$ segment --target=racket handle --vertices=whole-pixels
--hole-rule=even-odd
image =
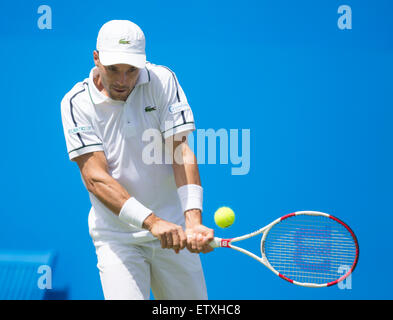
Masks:
[[[214,240],[209,243],[209,245],[213,248],[221,247],[221,240],[223,239],[216,237],[215,236]]]

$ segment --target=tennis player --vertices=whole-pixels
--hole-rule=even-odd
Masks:
[[[88,217],[89,231],[95,246],[103,291],[106,299],[150,299],[150,288],[156,299],[207,299],[207,291],[199,254],[211,251],[209,244],[214,238],[213,230],[203,225],[201,217],[203,194],[195,156],[188,146],[186,137],[195,127],[193,114],[185,95],[175,75],[170,69],[147,62],[145,52],[145,38],[141,29],[131,21],[113,20],[104,24],[98,34],[96,49],[93,53],[95,66],[85,80],[76,84],[65,96],[61,103],[62,120],[69,158],[79,166],[82,180],[88,191],[92,206]],[[161,138],[154,143],[163,154],[181,155],[171,163],[147,163],[143,153],[147,146],[153,142],[144,138],[146,130],[157,131]]]

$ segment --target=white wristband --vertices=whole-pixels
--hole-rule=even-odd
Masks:
[[[137,200],[133,197],[130,197],[124,204],[119,214],[119,219],[124,222],[128,224],[131,224],[139,228],[142,228],[143,222],[152,212],[153,211],[147,208]]]
[[[203,189],[201,186],[193,184],[187,184],[189,185],[184,185],[178,188],[177,190],[179,197],[183,213],[188,210],[193,209],[198,209],[202,211],[203,197]]]

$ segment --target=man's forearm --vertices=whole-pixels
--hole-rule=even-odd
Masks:
[[[189,147],[186,142],[177,145],[176,148],[173,166],[174,174],[177,187],[179,188],[186,185],[196,185],[201,186],[200,176],[196,159],[195,155]],[[202,217],[200,209],[191,209],[184,212],[185,218],[186,227],[191,227],[195,225],[202,224]],[[176,152],[177,154],[178,157],[176,157]],[[179,157],[181,161],[179,161]]]
[[[127,191],[114,179],[110,176],[100,176],[100,179],[95,179],[95,183],[90,183],[89,191],[93,193],[101,202],[122,220],[125,222],[130,223],[130,217],[127,218],[127,210],[135,209],[148,212],[144,214],[145,219],[140,221],[142,228],[149,230],[151,230],[152,226],[160,219],[152,212],[149,214],[148,208],[145,208],[142,204],[138,203],[135,199],[130,199],[131,197]],[[126,202],[128,201],[135,201],[130,208],[131,203]],[[130,211],[131,216],[133,216],[132,211]],[[121,213],[122,209],[126,210]]]
[[[89,191],[93,193],[105,206],[111,210],[114,214],[119,215],[120,211],[124,204],[130,197],[129,193],[126,191],[124,187],[120,185],[117,181],[108,174],[103,174],[98,177],[95,177],[90,180],[87,185]]]
[[[202,224],[202,202],[203,198],[200,177],[196,157],[184,139],[182,141],[174,144],[174,156],[173,167],[175,179],[181,204],[184,212],[187,238],[187,247],[190,252],[195,253],[206,253],[213,250],[209,244],[214,238],[214,231],[206,227]]]
[[[183,143],[177,145],[175,153],[181,153],[179,157],[174,156],[173,165],[174,175],[176,184],[178,188],[184,185],[188,184],[192,184],[201,185],[200,177],[199,172],[198,166],[196,158],[194,154],[187,144],[187,143],[183,142]]]

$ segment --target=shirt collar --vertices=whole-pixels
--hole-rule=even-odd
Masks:
[[[141,68],[140,73],[137,82],[135,86],[137,86],[148,83],[150,80],[150,74],[146,67],[142,69]]]
[[[93,79],[97,76],[98,72],[98,69],[99,68],[95,67],[91,69],[89,76],[88,83],[90,96],[92,100],[93,104],[98,104],[106,102],[116,102],[99,91],[95,84]],[[142,69],[141,68],[139,76],[134,89],[140,85],[148,83],[150,80],[150,76],[149,72],[146,67]]]

